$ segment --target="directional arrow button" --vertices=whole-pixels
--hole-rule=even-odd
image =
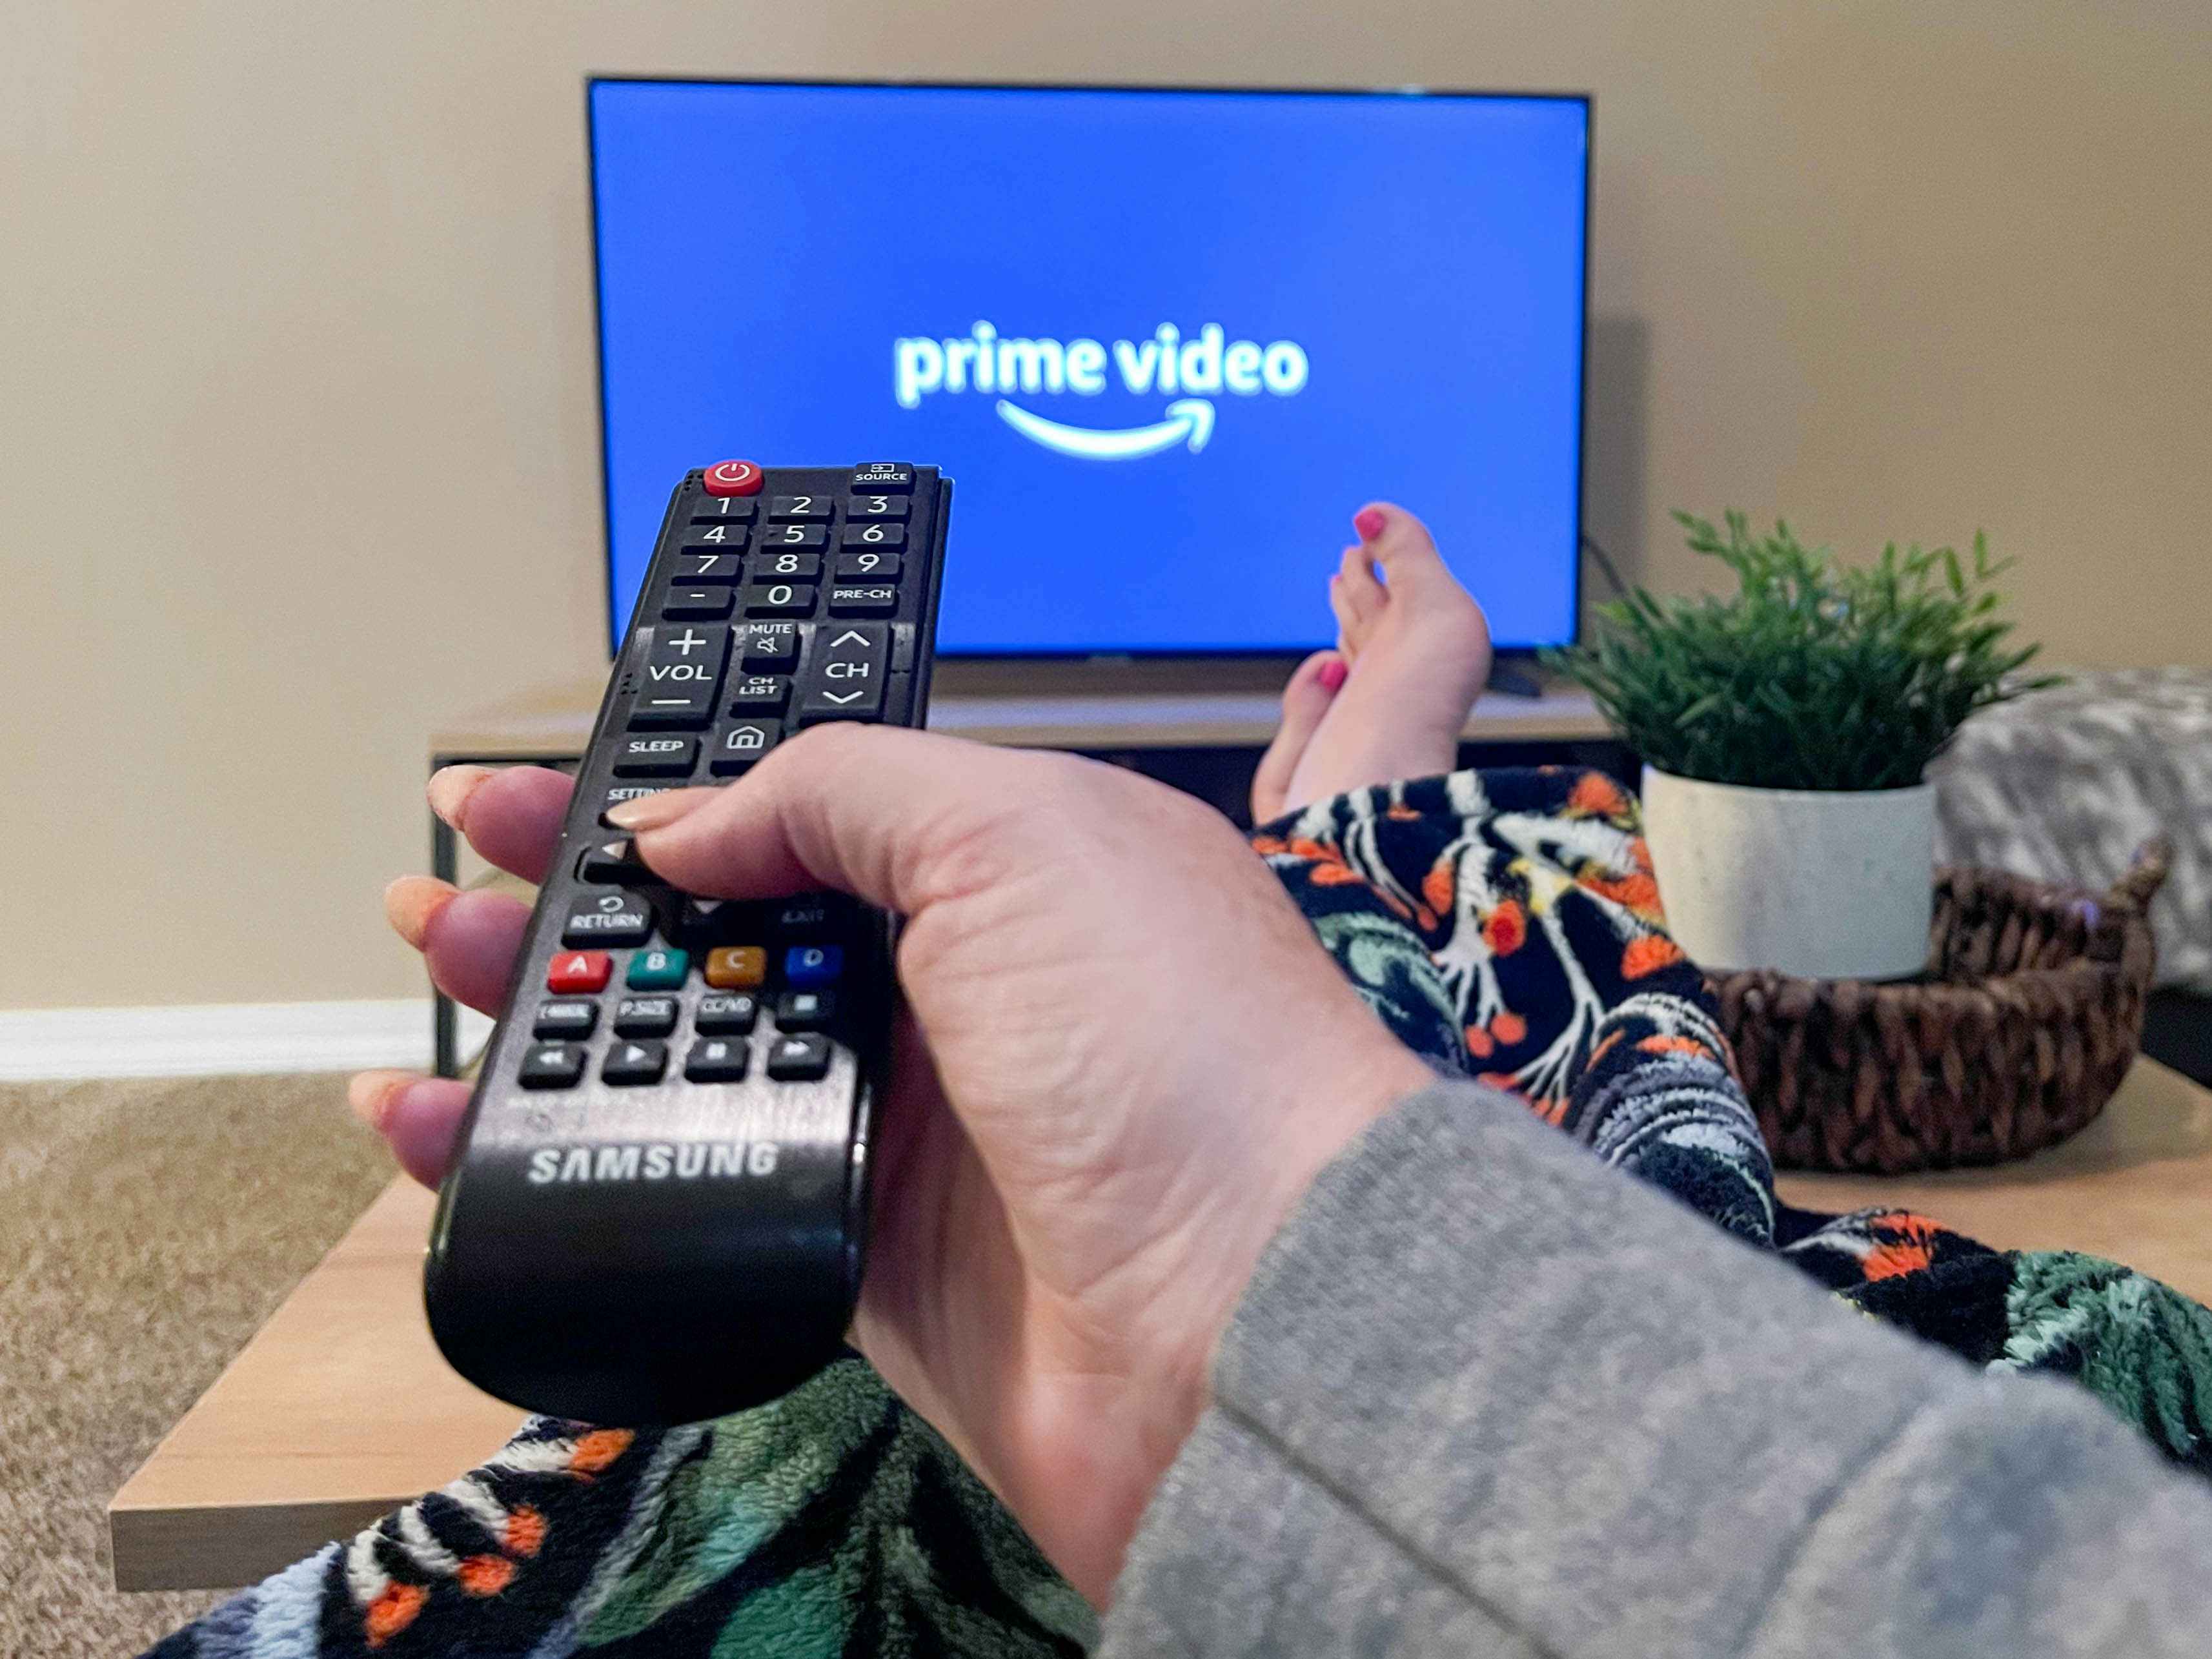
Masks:
[[[882,623],[854,623],[831,632],[826,628],[819,631],[801,679],[796,719],[802,724],[830,720],[878,718],[882,714],[889,659],[889,629]]]

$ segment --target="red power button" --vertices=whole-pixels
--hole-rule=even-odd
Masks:
[[[758,465],[748,460],[727,460],[707,470],[703,476],[704,488],[708,494],[718,496],[741,496],[757,495],[763,488],[763,472]]]

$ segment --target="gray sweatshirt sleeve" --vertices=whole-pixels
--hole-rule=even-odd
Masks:
[[[2199,1655],[2212,1651],[2212,1486],[2175,1471],[2087,1395],[2057,1381],[1990,1377],[1871,1321],[1650,1188],[1612,1171],[1514,1102],[1470,1084],[1442,1084],[1405,1102],[1327,1169],[1263,1259],[1218,1354],[1214,1401],[1157,1493],[1131,1549],[1106,1626],[1105,1656],[1291,1654],[1607,1656]]]

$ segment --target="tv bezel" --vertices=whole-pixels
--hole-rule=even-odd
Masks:
[[[583,82],[588,214],[602,528],[600,567],[609,659],[619,650],[613,588],[615,565],[605,318],[605,302],[598,208],[598,140],[593,93],[601,85],[725,86],[939,91],[1074,92],[1355,98],[1454,99],[1578,103],[1583,107],[1582,252],[1575,483],[1569,577],[1571,625],[1565,645],[1581,640],[1583,600],[1582,566],[1588,466],[1595,120],[1593,93],[1423,86],[1358,87],[1005,82],[926,79],[708,76],[587,73]],[[1124,663],[1295,662],[1314,647],[1261,647],[1206,649],[1139,647],[939,653],[942,662]],[[1500,655],[1528,655],[1549,647],[1500,647]]]

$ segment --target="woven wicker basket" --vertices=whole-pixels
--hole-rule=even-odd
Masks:
[[[1881,1173],[1993,1163],[2027,1155],[2075,1133],[2100,1112],[2136,1056],[2155,957],[2147,908],[2169,869],[2171,845],[2160,836],[2140,849],[2129,872],[2104,896],[1979,868],[1947,868],[1938,872],[1929,970],[1920,981],[1897,984],[1802,980],[1766,970],[1707,976],[1766,1139],[1778,1167]]]

